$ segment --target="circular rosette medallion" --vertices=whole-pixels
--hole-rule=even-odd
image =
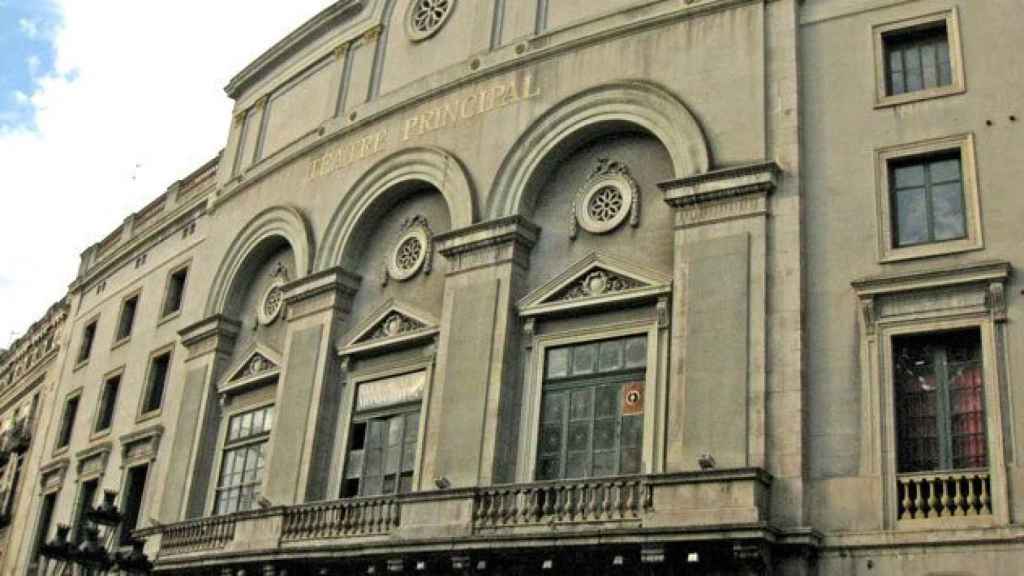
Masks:
[[[455,0],[413,0],[409,6],[406,21],[408,37],[415,42],[422,41],[436,34],[444,25],[451,15],[455,4]]]
[[[596,234],[608,233],[618,227],[628,217],[633,206],[634,196],[629,182],[621,176],[612,174],[598,179],[590,184],[582,196],[576,204],[576,218],[579,224],[584,230]]]
[[[412,277],[422,268],[430,249],[430,240],[426,229],[421,226],[413,226],[403,233],[400,237],[391,256],[388,261],[388,275],[395,280],[403,281]]]
[[[260,324],[264,325],[268,325],[274,322],[279,316],[284,306],[284,294],[283,287],[285,282],[281,279],[276,279],[265,291],[259,308],[258,315]]]

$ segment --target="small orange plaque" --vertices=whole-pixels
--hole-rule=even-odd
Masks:
[[[644,382],[635,382],[626,385],[623,390],[623,396],[622,411],[623,415],[631,415],[642,414],[644,401],[643,396],[644,386]]]

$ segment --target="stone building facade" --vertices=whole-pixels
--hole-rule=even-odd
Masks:
[[[65,523],[80,538],[83,513],[111,489],[125,520],[107,544],[116,550],[141,537],[157,571],[169,574],[532,573],[1016,575],[1024,556],[1017,429],[1024,407],[1013,364],[1021,355],[1016,182],[1021,181],[1020,40],[1024,19],[1012,0],[600,0],[340,0],[269,49],[226,86],[236,108],[224,151],[84,253],[69,299],[68,329],[39,459],[26,476],[24,528],[5,565],[12,574],[48,568],[37,547]]]

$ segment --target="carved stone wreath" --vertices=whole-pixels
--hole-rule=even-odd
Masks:
[[[391,312],[384,320],[379,323],[366,340],[374,340],[392,337],[423,328],[423,324],[417,321],[407,317],[397,312]]]
[[[417,215],[403,222],[401,230],[392,252],[386,263],[382,276],[382,284],[386,285],[389,279],[400,281],[408,280],[421,270],[426,274],[430,273],[432,264],[433,236],[426,219]]]
[[[264,293],[261,299],[258,314],[258,323],[264,326],[272,324],[279,317],[284,306],[284,292],[283,287],[288,281],[288,271],[282,263],[278,263],[272,275],[273,280]]]
[[[631,227],[639,226],[640,199],[639,187],[630,174],[629,168],[623,163],[602,158],[575,196],[570,217],[570,238],[574,240],[580,227],[593,234],[603,234],[611,232],[621,225],[628,217]]]
[[[456,0],[413,0],[410,5],[406,16],[407,33],[410,39],[415,42],[426,40],[438,32],[448,20],[454,8]]]
[[[623,291],[642,286],[642,284],[633,279],[597,268],[555,296],[554,301],[565,301],[597,296]]]

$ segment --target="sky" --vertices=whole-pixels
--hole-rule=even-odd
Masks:
[[[330,0],[289,0],[285,2],[257,2],[237,0],[178,0],[170,3],[145,0],[0,0],[0,348],[5,348],[62,297],[77,274],[80,253],[115,229],[128,215],[146,205],[170,186],[214,156],[226,144],[232,103],[222,89],[232,76],[280,39],[330,4]]]

